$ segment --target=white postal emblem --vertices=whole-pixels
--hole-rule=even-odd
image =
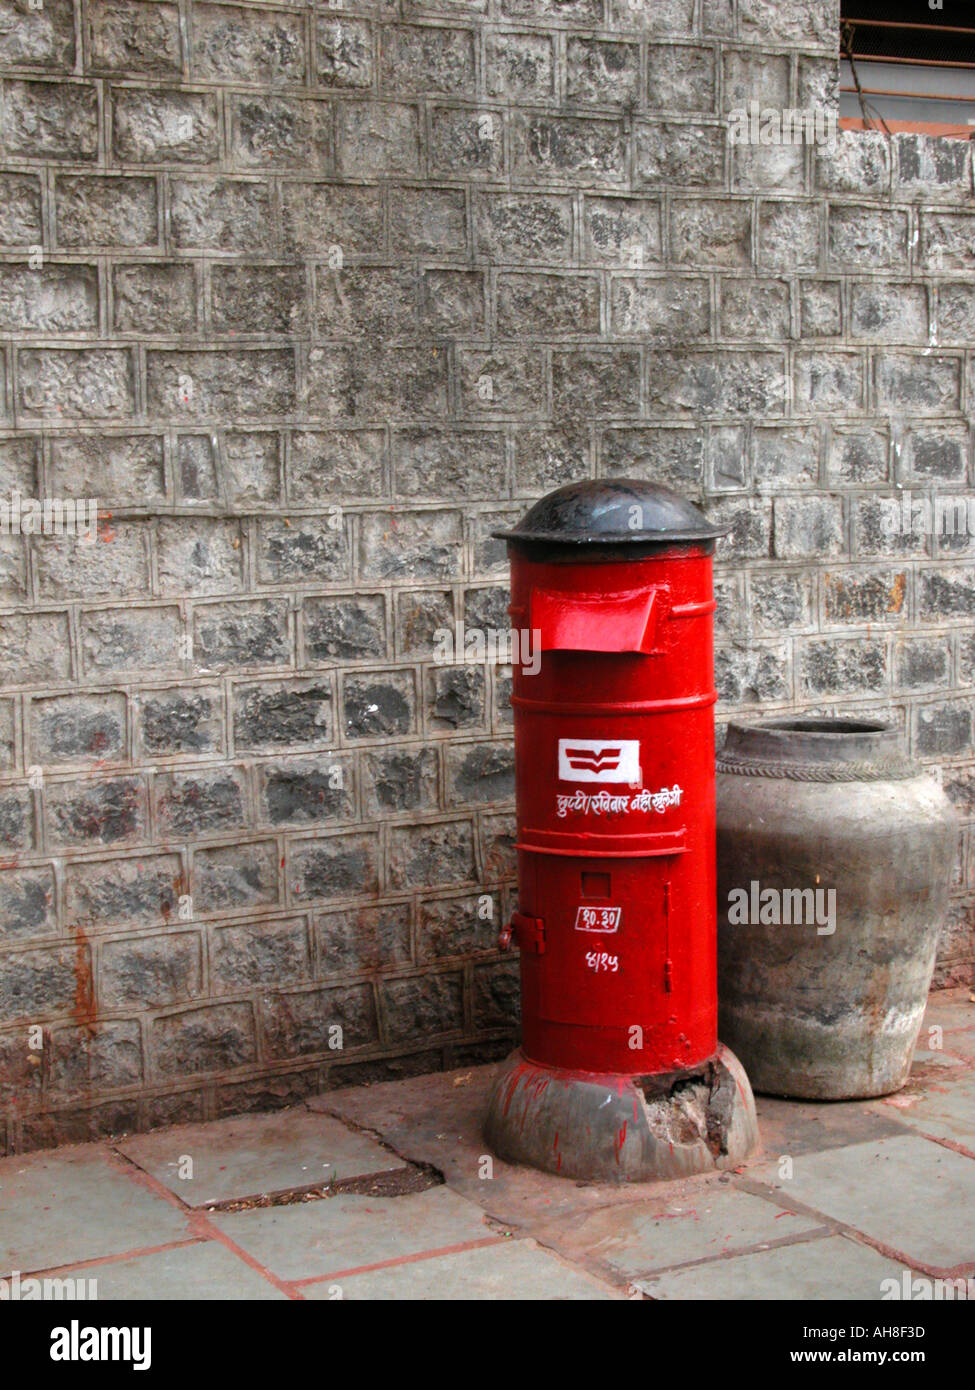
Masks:
[[[558,746],[558,776],[560,781],[575,782],[618,783],[638,786],[642,780],[639,749],[639,740],[587,739],[560,739]]]

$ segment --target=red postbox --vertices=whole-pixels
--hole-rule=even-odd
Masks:
[[[544,497],[506,538],[511,562],[511,626],[519,635],[513,681],[517,808],[518,907],[500,943],[520,950],[523,1044],[504,1067],[491,1101],[486,1134],[499,1155],[573,1177],[638,1178],[676,1176],[739,1161],[758,1139],[750,1089],[740,1065],[717,1041],[713,627],[712,552],[720,531],[675,492],[643,481],[617,480],[572,484]]]

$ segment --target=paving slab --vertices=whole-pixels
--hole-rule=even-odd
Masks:
[[[947,1072],[965,1070],[971,1065],[965,1058],[946,1051],[917,1048],[912,1063],[908,1087],[923,1086],[933,1081],[939,1082]]]
[[[943,1052],[960,1058],[970,1065],[975,1062],[975,1026],[944,1031],[942,1036]]]
[[[605,1301],[626,1296],[543,1251],[531,1240],[505,1240],[489,1246],[421,1260],[343,1278],[339,1284],[344,1300],[376,1300]],[[334,1285],[326,1282],[301,1288],[303,1298],[316,1300],[334,1297]]]
[[[924,1060],[939,1053],[960,1058],[969,1063],[975,1062],[975,995],[969,987],[935,993],[929,996],[924,1019],[918,1038],[918,1047],[914,1057]],[[934,1040],[931,1029],[941,1027],[940,1048],[931,1049],[931,1044]]]
[[[840,1235],[675,1269],[650,1279],[636,1281],[638,1287],[653,1300],[731,1300],[740,1301],[771,1300],[882,1300],[884,1279],[893,1278],[900,1283],[902,1266],[869,1248]],[[815,1311],[810,1311],[810,1322],[815,1322]]]
[[[921,1092],[893,1097],[881,1103],[893,1107],[897,1101],[895,1112],[899,1121],[907,1127],[960,1144],[975,1153],[975,1072],[967,1071],[962,1074],[942,1078],[937,1082],[929,1082]]]
[[[777,1165],[770,1164],[749,1173],[750,1178],[764,1181],[784,1199],[783,1204],[800,1203],[861,1232],[910,1260],[944,1269],[975,1260],[975,1161],[928,1139],[902,1132],[899,1136],[797,1157],[791,1180],[779,1180]]]
[[[747,1169],[763,1162],[773,1156],[807,1154],[897,1135],[902,1132],[894,1114],[876,1109],[872,1103],[864,1101],[836,1102],[789,1100],[766,1096],[756,1096],[756,1110],[764,1153],[754,1156],[743,1166]]]
[[[306,1203],[253,1209],[237,1213],[215,1213],[208,1219],[264,1267],[284,1281],[316,1278],[417,1254],[492,1238],[480,1209],[443,1185],[420,1193],[388,1198],[341,1194]]]
[[[941,1026],[945,1031],[975,1030],[975,999],[972,988],[959,987],[949,990],[939,991],[930,995],[927,1004],[924,1019],[919,1037],[919,1044],[926,1045],[929,1041],[927,1029],[933,1026]]]
[[[183,1125],[125,1139],[116,1146],[124,1155],[172,1191],[189,1206],[199,1207],[304,1189],[343,1180],[406,1168],[405,1162],[367,1137],[326,1115],[302,1107],[260,1115],[250,1115],[213,1122]]]
[[[375,1132],[408,1161],[433,1164],[449,1186],[483,1208],[492,1218],[507,1226],[528,1228],[555,1215],[588,1212],[609,1202],[620,1205],[653,1197],[660,1192],[660,1183],[613,1184],[591,1183],[553,1177],[530,1168],[501,1162],[486,1145],[482,1131],[497,1064],[487,1065],[323,1094],[306,1102],[310,1108],[332,1113]],[[668,1184],[668,1190],[684,1191],[684,1182]]]
[[[740,1250],[824,1232],[822,1221],[785,1211],[765,1199],[711,1180],[678,1199],[658,1195],[655,1201],[607,1207],[588,1214],[560,1219],[535,1229],[537,1237],[570,1259],[583,1259],[623,1276],[634,1277],[656,1270]]]
[[[206,1301],[228,1299],[253,1301],[286,1300],[288,1296],[218,1241],[202,1241],[198,1243],[74,1270],[75,1276],[96,1280],[98,1302],[114,1300]]]
[[[189,1236],[189,1215],[149,1189],[134,1171],[129,1171],[101,1145],[87,1145],[0,1159],[0,1274],[41,1270],[170,1243]]]

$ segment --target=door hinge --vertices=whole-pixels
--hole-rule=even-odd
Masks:
[[[542,919],[516,912],[512,914],[511,925],[520,950],[537,954],[545,954],[545,927]]]

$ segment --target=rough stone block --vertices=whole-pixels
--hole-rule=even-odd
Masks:
[[[436,749],[399,748],[364,753],[362,757],[364,813],[370,818],[383,819],[392,813],[436,811],[439,805],[439,761]]]
[[[360,594],[347,597],[308,598],[303,601],[302,616],[305,654],[307,659],[316,663],[345,662],[385,657],[387,651],[386,638],[385,606],[382,594]]]
[[[113,149],[116,158],[122,163],[151,164],[176,163],[194,165],[208,165],[216,162],[220,155],[221,139],[217,100],[215,94],[153,89],[119,88],[112,91]]]
[[[486,36],[485,82],[488,95],[512,101],[543,101],[552,97],[554,91],[555,63],[553,39],[543,34],[533,33],[488,32]]]
[[[266,183],[226,179],[174,178],[170,180],[170,232],[174,247],[181,249],[205,249],[222,252],[267,250],[270,246],[272,225],[270,190]]]
[[[722,201],[693,199],[674,201],[671,214],[671,238],[672,256],[679,264],[746,268],[751,262],[752,237],[750,204],[744,200]]]
[[[164,836],[178,838],[229,832],[241,828],[246,816],[243,772],[233,768],[217,768],[192,772],[161,773],[156,775],[154,785],[159,826]]]
[[[824,584],[824,618],[828,625],[851,625],[901,623],[907,615],[909,599],[908,574],[904,569],[859,570],[842,569],[826,573]]]
[[[372,26],[366,21],[344,17],[332,19],[320,14],[316,21],[315,36],[315,62],[318,79],[326,88],[370,90],[375,82],[375,68],[373,58],[375,42]]]
[[[386,1037],[394,1044],[418,1037],[422,1038],[460,1031],[464,1021],[462,976],[455,974],[431,974],[386,982],[382,986],[383,1011]]]
[[[8,331],[26,333],[90,333],[97,329],[99,303],[97,273],[95,266],[49,266],[34,270],[22,265],[0,265],[0,313]]]
[[[240,82],[265,85],[302,85],[305,77],[305,52],[304,29],[300,13],[289,14],[280,10],[267,12],[224,5],[196,4],[193,8],[193,24],[192,73],[195,78],[213,82]]]
[[[427,673],[427,719],[430,727],[436,729],[457,729],[483,726],[485,710],[485,675],[483,669],[468,665],[429,669]]]
[[[259,908],[276,904],[279,899],[277,844],[273,841],[243,842],[235,845],[195,850],[191,874],[193,908],[195,913],[221,913],[233,910]]]
[[[473,205],[474,210],[475,247],[479,256],[498,262],[567,261],[571,251],[572,229],[572,207],[570,198],[556,195],[475,193]]]
[[[845,270],[850,268],[872,270],[908,268],[908,213],[898,210],[869,208],[857,206],[835,205],[830,208],[828,232],[828,256],[831,267]]]
[[[774,271],[814,270],[819,268],[822,257],[821,241],[822,211],[817,203],[763,201],[760,206],[758,229],[758,259],[760,264]]]
[[[40,244],[42,237],[41,187],[38,176],[31,174],[5,173],[0,176],[0,245],[12,247],[16,246]]]
[[[726,155],[725,133],[720,126],[707,124],[658,122],[651,124],[639,123],[635,126],[634,171],[634,186],[677,187],[720,187],[723,183]]]
[[[326,746],[332,738],[332,691],[328,681],[306,681],[294,682],[275,681],[235,685],[233,693],[233,719],[235,746],[239,749],[274,748],[292,745]]]
[[[227,1003],[202,1006],[156,1017],[150,1022],[149,1033],[153,1072],[160,1077],[180,1077],[200,1073],[222,1074],[257,1061],[257,1045],[253,1009],[250,1003]]]
[[[384,27],[382,39],[382,64],[380,80],[383,89],[391,93],[401,92],[457,96],[473,95],[475,80],[475,39],[472,30],[441,27],[404,25]]]
[[[266,920],[211,928],[211,972],[216,991],[220,993],[238,992],[255,987],[273,988],[300,983],[311,975],[307,927],[302,917]]]
[[[773,547],[776,558],[790,560],[808,560],[815,556],[834,557],[844,554],[846,550],[846,529],[842,499],[828,497],[776,497],[773,506]]]
[[[45,69],[51,72],[70,72],[74,65],[76,52],[73,7],[70,0],[51,0],[42,7],[21,6],[8,0],[3,7],[3,25],[0,37],[0,63],[5,68],[22,66]]]
[[[473,833],[470,820],[457,820],[415,826],[391,827],[389,836],[388,867],[390,883],[395,890],[458,883],[472,880],[475,875]]]
[[[389,671],[346,676],[343,681],[343,707],[344,733],[346,738],[374,738],[408,734],[414,730],[416,719],[415,679],[412,671]]]
[[[79,945],[13,952],[5,956],[5,967],[0,977],[0,1021],[7,1023],[22,1019],[32,1024],[44,1019],[70,1013],[76,1006],[87,1011],[91,1001],[91,978],[90,951],[86,946]]]
[[[19,385],[18,406],[25,419],[60,423],[66,419],[94,420],[131,418],[135,413],[134,363],[130,352],[121,349],[101,348],[82,349],[22,348],[18,354]]]
[[[5,869],[0,872],[0,941],[9,946],[22,939],[44,938],[57,935],[57,925],[54,872],[50,865],[27,869]]]
[[[315,926],[320,973],[323,977],[360,974],[385,969],[395,969],[412,964],[411,947],[411,905],[407,902],[385,904],[375,907],[363,907],[344,912],[326,912],[317,917]]]
[[[171,932],[163,935],[114,940],[103,943],[100,948],[97,990],[100,1007],[109,1010],[137,1007],[158,1007],[191,1001],[202,993],[203,969],[202,943],[198,932]]]
[[[267,417],[285,415],[293,408],[295,396],[295,370],[293,354],[288,350],[259,348],[246,351],[204,351],[154,350],[147,353],[147,396],[149,413],[186,422],[209,420],[237,425],[247,420],[264,423]]]
[[[290,892],[295,903],[342,897],[369,896],[379,892],[380,872],[378,835],[372,831],[321,836],[311,841],[293,841],[289,843],[287,857],[287,875]]]
[[[129,929],[175,923],[181,894],[186,890],[179,855],[146,853],[131,857],[68,864],[65,873],[65,919],[88,933],[116,928]]]
[[[366,102],[345,102],[338,107],[336,119],[336,135],[338,170],[343,175],[366,176],[418,176],[421,172],[420,129],[419,112],[415,106]]]
[[[126,702],[123,694],[113,693],[53,697],[32,700],[29,707],[29,758],[32,763],[47,765],[67,763],[97,763],[117,761],[124,758],[126,750]]]
[[[300,266],[214,266],[211,271],[211,289],[212,301],[211,322],[214,333],[238,335],[300,334],[306,331],[307,319],[305,274]]]
[[[102,781],[48,783],[44,790],[47,843],[53,847],[89,847],[101,844],[120,844],[133,843],[145,837],[147,825],[147,798],[145,784],[141,778],[128,776]]]
[[[222,751],[224,744],[222,692],[216,687],[182,687],[172,690],[145,691],[136,696],[135,713],[138,744],[142,752],[150,756],[164,756],[185,753],[210,753]]]
[[[232,156],[238,166],[245,169],[294,169],[302,172],[331,170],[333,114],[330,104],[319,100],[278,96],[236,96],[228,98],[230,109],[230,141]]]
[[[98,97],[95,84],[90,82],[55,82],[6,79],[5,84],[4,141],[6,158],[24,158],[50,159],[91,163],[97,159],[99,146],[98,115]]]
[[[308,758],[295,758],[261,763],[258,773],[259,812],[261,820],[271,825],[301,825],[309,823],[333,824],[351,821],[355,814],[355,795],[352,765],[349,760],[330,753]]]
[[[373,990],[369,984],[344,988],[317,989],[268,995],[262,1001],[262,1031],[267,1055],[274,1059],[321,1053],[330,1060],[340,1060],[344,1053],[375,1043],[379,1039]]]

